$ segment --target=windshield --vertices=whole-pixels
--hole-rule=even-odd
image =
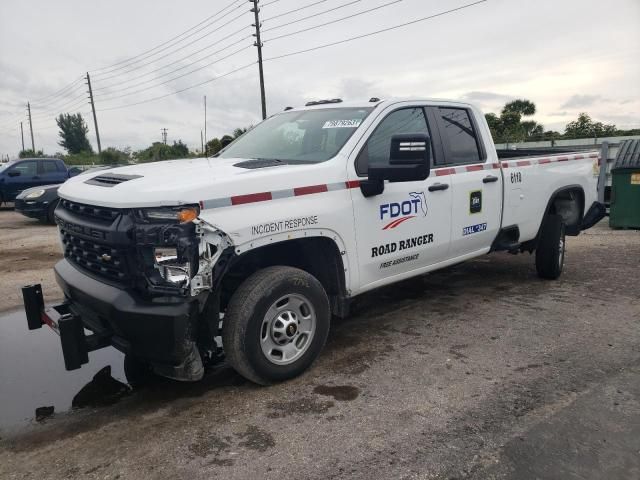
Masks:
[[[0,164],[0,173],[4,172],[6,170],[12,166],[15,165],[15,161],[11,161],[6,163]]]
[[[272,159],[292,163],[312,163],[325,161],[335,156],[370,112],[373,108],[333,108],[286,112],[271,117],[244,134],[217,156],[224,158]]]

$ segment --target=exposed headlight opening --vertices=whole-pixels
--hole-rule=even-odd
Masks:
[[[31,192],[24,196],[25,199],[35,199],[41,197],[47,191],[44,189],[39,189],[32,192]]]
[[[176,247],[154,247],[155,266],[164,280],[173,284],[180,286],[185,286],[191,278],[191,269],[190,262],[186,261],[179,261]]]

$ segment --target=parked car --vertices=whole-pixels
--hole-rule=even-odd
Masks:
[[[499,158],[483,113],[471,104],[453,101],[422,100],[404,101],[372,99],[368,102],[320,101],[273,115],[226,147],[215,158],[187,159],[129,166],[69,180],[59,190],[61,201],[56,213],[65,256],[55,267],[56,278],[66,298],[63,303],[44,310],[40,285],[23,288],[29,328],[40,328],[44,322],[60,333],[66,369],[75,369],[88,362],[88,352],[111,344],[125,353],[125,369],[150,368],[157,374],[184,381],[200,380],[204,366],[217,350],[219,337],[228,363],[243,376],[262,385],[298,376],[318,357],[326,341],[332,316],[347,317],[351,300],[362,293],[496,251],[535,253],[535,268],[542,279],[558,279],[564,267],[565,235],[577,235],[603,217],[605,208],[598,201],[594,166],[598,160],[598,151]]]
[[[54,211],[58,204],[58,190],[61,184],[56,184],[30,188],[23,191],[15,198],[14,205],[17,212],[31,218],[35,218],[53,225],[55,224]],[[69,170],[71,177],[80,174],[89,174],[101,170],[112,168],[111,166],[105,166],[103,167],[97,167],[82,171],[75,167]]]
[[[53,225],[55,224],[54,211],[57,206],[59,200],[58,195],[59,184],[28,188],[21,192],[15,199],[14,204],[16,212],[31,218],[35,218]]]
[[[22,191],[32,187],[55,184],[60,184],[80,171],[70,171],[61,159],[54,158],[29,158],[12,161],[0,167],[0,204],[13,201]]]

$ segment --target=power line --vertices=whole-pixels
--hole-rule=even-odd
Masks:
[[[320,0],[310,4],[278,14],[267,18],[263,20],[263,22],[267,22],[276,18],[278,18],[309,8],[328,1],[329,0]]]
[[[243,28],[232,33],[223,38],[204,47],[186,56],[143,74],[120,82],[94,89],[95,92],[112,88],[116,86],[131,82],[137,79],[143,78],[163,69],[179,63],[191,57],[192,56],[210,48],[220,43],[220,42],[233,36],[245,29],[246,27]],[[207,56],[212,56],[252,37],[248,35],[214,52],[208,54]],[[202,58],[174,70],[158,76],[153,79],[155,80],[170,74],[198,63],[204,59]],[[133,86],[129,86],[125,88],[130,88]]]
[[[393,0],[393,1],[368,9],[343,17],[326,22],[322,24],[315,25],[307,28],[281,35],[266,40],[267,42],[271,42],[277,40],[295,35],[300,33],[304,33],[308,31],[323,27],[340,22],[365,14],[366,14],[401,2],[405,0]]]
[[[285,27],[308,19],[317,17],[317,16],[332,12],[346,7],[362,1],[363,0],[353,0],[351,2],[334,7],[305,17],[300,18],[290,22],[278,25],[262,30],[263,32],[267,32],[273,30]]]
[[[100,79],[102,81],[117,77],[137,70],[155,62],[187,47],[194,44],[210,35],[218,32],[219,30],[241,18],[246,12],[241,13],[230,20],[219,26],[216,30],[207,33],[186,44],[179,47],[174,50],[144,64],[136,66],[123,72],[110,75]],[[126,69],[146,59],[154,56],[191,37],[193,35],[189,35],[182,40],[159,50],[152,54],[142,57],[138,60],[104,73],[96,74],[96,76],[100,76],[113,73],[119,70]],[[211,23],[211,25],[231,13],[243,7],[243,5],[239,5],[234,9],[221,17],[217,20]]]
[[[35,100],[36,103],[49,103],[47,102],[43,102],[47,99],[54,96],[58,96],[60,94],[73,86],[78,83],[82,81],[83,77],[79,77],[69,84],[53,93],[50,94]]]
[[[338,41],[321,45],[272,57],[263,59],[265,61],[270,61],[310,52],[322,49],[375,35],[418,23],[468,8],[488,1],[490,0],[478,0],[478,1],[464,5],[428,16],[400,24],[364,34],[359,35]]]
[[[217,12],[206,18],[202,21],[179,34],[164,42],[154,47],[134,56],[129,58],[105,67],[100,67],[90,72],[100,76],[100,73],[96,73],[101,70],[107,70],[122,64],[127,63],[139,57],[158,49],[179,38],[190,31],[194,29],[207,22],[238,2],[244,0],[235,0]]]
[[[156,97],[151,98],[146,100],[129,104],[122,105],[106,108],[99,110],[99,112],[106,111],[115,110],[128,107],[144,104],[168,97],[174,95],[187,91],[212,82],[221,78],[225,77],[254,65],[257,62],[251,62],[228,72],[219,75],[213,78],[188,87],[184,88],[180,90]]]
[[[262,7],[265,7],[279,2],[281,0],[273,0],[269,2],[262,5]]]
[[[105,99],[108,101],[114,100],[120,98],[144,92],[156,87],[161,86],[194,73],[215,64],[220,62],[241,52],[251,47],[251,45],[247,45],[219,59],[199,67],[190,71],[149,87],[118,95]],[[139,85],[150,82],[156,80],[154,79],[148,81],[139,83]],[[128,87],[122,90],[125,90],[133,87]],[[105,97],[107,97],[111,94],[106,94]]]
[[[82,94],[75,97],[71,99],[67,99],[62,102],[58,105],[45,106],[37,105],[33,105],[33,101],[32,104],[35,110],[42,110],[38,113],[48,113],[57,111],[66,108],[66,106],[72,104],[76,102],[81,98],[86,98],[86,92],[82,92]]]

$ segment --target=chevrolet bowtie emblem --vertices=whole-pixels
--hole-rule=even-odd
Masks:
[[[104,254],[100,257],[103,262],[109,262],[113,259],[112,258],[111,256],[107,254]]]

